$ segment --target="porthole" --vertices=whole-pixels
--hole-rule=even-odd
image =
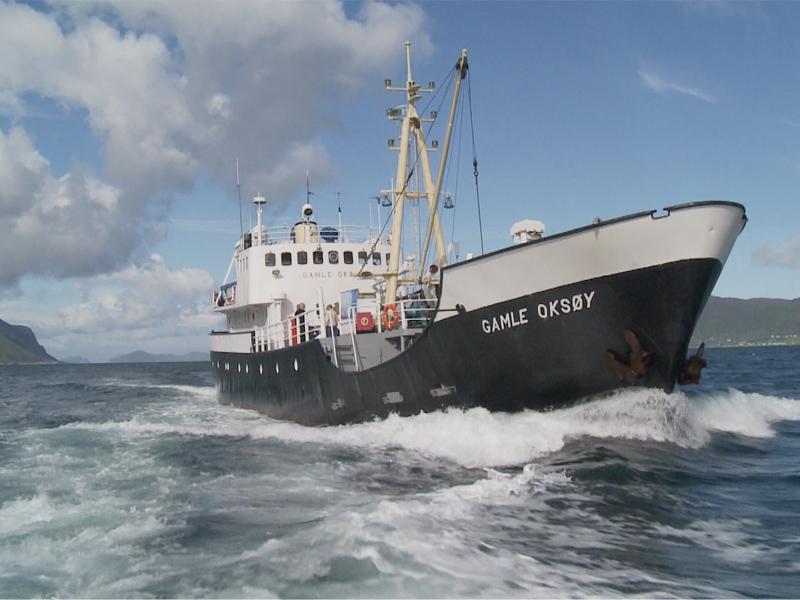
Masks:
[[[276,373],[279,373],[280,372],[279,365],[277,362],[275,365],[275,369]]]
[[[263,374],[263,364],[261,365],[259,365],[259,372],[262,376]]]
[[[297,371],[299,370],[299,367],[297,359],[295,359],[294,362],[294,370]]]
[[[246,365],[245,367],[245,371],[248,375],[249,373],[249,365]]]

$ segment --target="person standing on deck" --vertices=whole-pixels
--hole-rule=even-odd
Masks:
[[[434,307],[439,295],[439,284],[437,279],[438,275],[438,268],[436,264],[432,264],[429,269],[428,277],[425,278],[424,282],[423,293],[426,300],[428,300],[430,305]]]
[[[294,314],[295,318],[296,325],[299,333],[300,342],[306,342],[306,329],[305,308],[305,304],[302,302],[297,305],[297,308]]]

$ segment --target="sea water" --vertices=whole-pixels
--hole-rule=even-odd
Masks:
[[[308,428],[217,404],[208,363],[170,364],[8,366],[0,368],[0,597],[199,597],[579,597],[586,596],[797,597],[800,593],[800,347],[707,349],[703,383],[670,394],[634,388],[567,409],[543,413],[492,414],[480,409],[429,414],[342,427]]]

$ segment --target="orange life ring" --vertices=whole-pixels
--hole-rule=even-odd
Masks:
[[[382,320],[384,325],[387,330],[392,330],[397,325],[398,321],[398,313],[396,308],[394,304],[389,304],[384,307],[382,315]],[[391,310],[391,318],[389,314]]]

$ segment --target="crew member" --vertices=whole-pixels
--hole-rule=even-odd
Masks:
[[[429,269],[429,273],[424,282],[423,293],[426,299],[431,305],[435,305],[439,295],[439,284],[437,279],[438,275],[438,268],[436,264],[432,264]]]
[[[297,305],[296,310],[294,314],[297,328],[299,334],[300,342],[306,342],[306,329],[305,308],[305,304],[302,302]]]

